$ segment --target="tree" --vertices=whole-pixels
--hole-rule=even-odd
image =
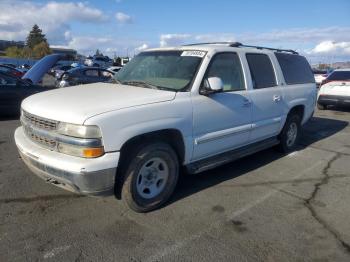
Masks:
[[[16,46],[10,46],[12,47],[8,47],[5,51],[5,55],[9,57],[18,58],[22,57],[22,49]]]
[[[22,52],[21,57],[24,58],[32,58],[33,56],[33,50],[27,46],[26,46],[21,50]]]
[[[45,34],[42,33],[42,31],[36,23],[32,28],[32,29],[27,37],[26,42],[26,46],[32,49],[37,45],[42,43],[43,42],[47,43],[47,39],[45,38]]]
[[[103,56],[103,55],[98,48],[95,53],[95,56]]]
[[[38,58],[39,59],[47,55],[52,53],[51,49],[49,47],[48,43],[45,41],[42,42],[34,46],[33,50],[33,54],[34,58]]]

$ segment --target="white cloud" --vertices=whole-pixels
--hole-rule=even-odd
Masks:
[[[350,42],[341,42],[327,41],[323,41],[314,47],[309,53],[311,54],[330,55],[350,55]]]
[[[194,40],[201,42],[232,42],[236,41],[236,37],[233,34],[229,33],[223,33],[221,34],[206,34],[198,35],[194,36]]]
[[[131,16],[121,12],[117,12],[115,15],[116,20],[120,23],[123,24],[129,24],[133,22],[133,18]]]
[[[189,34],[162,34],[160,37],[160,46],[163,47],[170,46],[174,46],[178,45],[183,44],[193,37]]]
[[[73,21],[97,23],[106,21],[108,19],[101,10],[88,6],[88,4],[80,2],[76,3],[68,2],[57,2],[53,1],[45,4],[39,4],[27,1],[0,1],[0,35],[2,39],[15,40],[24,40],[33,25],[37,24],[42,28],[44,33],[46,33],[49,40],[58,43],[63,43],[65,39],[65,32],[70,30],[69,23]]]
[[[140,52],[149,48],[149,46],[148,45],[144,43],[145,44],[143,44],[140,46],[136,48],[135,49],[136,52]]]

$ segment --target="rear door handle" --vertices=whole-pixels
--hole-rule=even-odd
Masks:
[[[273,97],[273,101],[276,102],[282,101],[281,100],[281,96],[278,95],[274,95]]]
[[[249,99],[245,98],[243,101],[243,106],[246,107],[250,106],[251,105],[251,101]]]

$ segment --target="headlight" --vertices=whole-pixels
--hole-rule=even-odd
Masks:
[[[74,137],[83,138],[100,138],[102,137],[100,129],[96,126],[90,126],[78,125],[60,122],[56,131],[60,134]]]
[[[102,156],[104,153],[104,149],[103,147],[91,148],[84,147],[67,144],[63,143],[59,143],[58,146],[58,151],[62,153],[70,155],[75,156],[86,158],[94,158]]]
[[[78,125],[61,122],[57,128],[57,132],[61,137],[57,136],[58,142],[57,150],[62,153],[74,156],[86,158],[94,158],[102,156],[105,153],[102,144],[102,137],[101,132],[99,127],[95,126],[90,126]]]

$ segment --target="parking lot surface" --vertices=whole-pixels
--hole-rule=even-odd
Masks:
[[[0,261],[350,261],[350,126],[350,111],[344,110],[316,111],[314,118],[305,126],[299,150],[285,156],[272,149],[266,150],[224,166],[198,175],[182,177],[175,194],[166,206],[151,213],[141,214],[133,212],[113,197],[99,198],[79,196],[47,184],[29,171],[20,160],[14,144],[13,133],[19,124],[18,120],[0,120]]]

